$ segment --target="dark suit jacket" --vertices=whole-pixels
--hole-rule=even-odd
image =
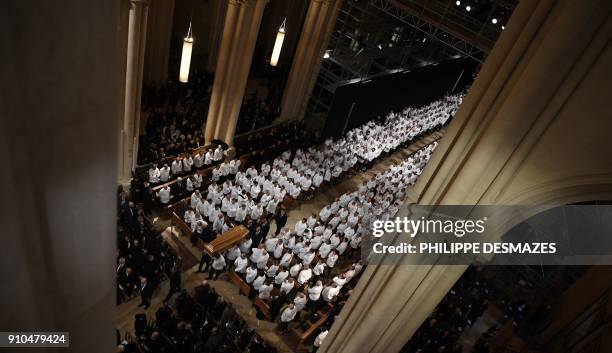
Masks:
[[[144,289],[141,285],[141,297],[145,299],[149,299],[152,297],[153,291],[154,289],[152,284],[148,282],[147,282],[144,287]]]
[[[176,270],[172,272],[170,278],[170,287],[173,288],[180,288],[181,286],[181,272],[180,270]]]
[[[287,221],[287,213],[281,214],[279,213],[275,218],[276,223],[279,228],[280,228],[284,227]]]
[[[265,222],[267,223],[263,224],[260,226],[262,231],[262,239],[265,239],[270,230],[270,226],[269,222]]]

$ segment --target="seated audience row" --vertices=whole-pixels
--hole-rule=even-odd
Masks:
[[[155,208],[182,200],[185,194],[207,187],[212,182],[221,182],[228,177],[232,178],[242,164],[242,159],[239,159],[221,163],[219,167],[213,169],[210,177],[203,177],[201,168],[191,174],[185,174],[186,166],[194,166],[191,170],[197,169],[202,158],[197,152],[193,157],[180,157],[171,163],[172,167],[167,165],[160,168],[156,164],[151,164],[146,175],[135,175],[132,181],[131,191],[134,200],[142,204],[147,215]],[[279,141],[264,149],[252,152],[246,159],[247,165],[257,165],[270,158],[276,157],[279,152],[289,148],[301,148],[308,140],[310,144],[313,139],[305,138],[303,133],[287,140]],[[221,162],[216,161],[223,157],[221,148],[217,148],[210,157],[214,165]],[[161,183],[170,181],[176,176],[176,181],[159,188],[153,189],[151,182]],[[205,153],[203,166],[206,167],[208,162]]]
[[[178,177],[175,182],[165,185],[155,191],[155,196],[157,196],[160,205],[164,206],[170,204],[175,197],[179,200],[189,194],[199,190],[203,187],[210,184],[204,184],[204,178],[200,172],[196,172],[185,176],[185,180],[183,177]],[[232,160],[227,162],[223,162],[212,170],[211,177],[206,179],[210,182],[216,183],[227,178],[233,178],[238,172],[241,164],[241,160]]]
[[[213,79],[204,73],[194,71],[190,76],[190,81],[187,85],[173,81],[169,82],[163,89],[144,88],[143,97],[141,119],[147,120],[143,133],[140,137],[139,142],[138,165],[156,162],[166,157],[175,156],[201,146],[205,143],[202,133],[206,117],[210,95],[209,90]]]
[[[445,125],[454,115],[462,100],[463,95],[458,94],[444,97],[420,108],[409,107],[398,113],[390,113],[382,122],[372,121],[349,131],[340,147],[340,151],[349,150],[358,156],[360,162],[370,163],[384,153],[388,153],[396,149],[405,142],[410,141],[422,134]],[[331,143],[329,139],[326,143]]]
[[[149,167],[148,172],[148,181],[150,185],[154,185],[167,182],[172,179],[179,176],[192,173],[194,170],[198,170],[212,165],[216,162],[221,162],[224,157],[222,146],[218,146],[215,150],[211,149],[202,154],[198,153],[194,155],[188,155],[175,158],[170,164],[166,163],[160,168],[156,163],[152,163]]]

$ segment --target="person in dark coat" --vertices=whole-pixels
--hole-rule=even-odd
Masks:
[[[143,336],[147,327],[147,319],[145,314],[140,313],[135,315],[134,328],[134,332],[137,337],[139,337]]]
[[[146,277],[142,277],[141,280],[140,292],[141,296],[141,302],[139,305],[139,307],[143,306],[145,310],[149,307],[151,303],[150,302],[153,292],[154,289],[152,284],[148,281]]]
[[[288,294],[283,292],[281,292],[279,296],[274,297],[270,305],[269,310],[269,320],[274,322],[279,314],[282,308],[286,303],[288,300]]]
[[[136,209],[134,203],[130,201],[122,211],[122,219],[124,224],[127,225],[128,229],[134,233],[138,232],[137,231],[138,225],[138,214]]]
[[[174,199],[182,199],[184,194],[186,190],[186,183],[183,179],[182,177],[178,177],[174,183],[170,184],[171,194],[171,196],[172,194]]]
[[[199,266],[198,267],[197,273],[201,273],[205,271],[212,263],[212,258],[204,251],[202,251],[202,254]]]
[[[207,281],[205,279],[201,284],[194,288],[194,300],[199,304],[206,308],[208,303],[207,302],[211,288]]]
[[[286,225],[288,216],[286,210],[282,207],[281,206],[280,210],[275,217],[276,229],[276,233],[274,234],[279,234],[280,230]]]
[[[252,236],[252,240],[253,242],[252,247],[254,248],[258,247],[264,238],[264,235],[260,225],[257,225],[255,229],[255,231]]]
[[[151,189],[147,189],[146,193],[144,194],[142,204],[143,202],[143,210],[146,215],[150,215],[152,211],[152,210],[155,206],[156,200],[155,196],[152,190]]]
[[[270,228],[270,224],[267,218],[263,217],[261,220],[260,226],[262,233],[262,239],[265,239],[267,236],[269,232]]]
[[[181,289],[181,271],[178,265],[175,264],[173,267],[172,271],[171,271],[169,284],[170,284],[169,292],[164,300],[164,302],[168,302],[174,293],[179,292]]]

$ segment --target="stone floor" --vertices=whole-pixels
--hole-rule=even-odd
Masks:
[[[437,132],[420,139],[414,143],[382,159],[367,171],[355,173],[346,177],[338,183],[321,188],[312,199],[302,202],[289,212],[287,226],[292,227],[297,221],[314,213],[318,214],[319,210],[343,193],[356,190],[360,184],[372,178],[375,174],[384,170],[393,164],[404,160],[412,153],[442,136],[442,132]],[[226,274],[222,274],[216,281],[209,281],[210,285],[227,301],[234,305],[239,315],[264,339],[274,346],[280,353],[309,351],[309,347],[297,347],[285,336],[280,335],[276,329],[277,324],[267,321],[258,320],[255,316],[256,312],[248,298],[239,294],[238,289],[226,279]],[[184,263],[188,265],[182,275],[182,287],[189,292],[207,278],[207,274],[195,273],[200,256],[200,251],[192,246],[188,238],[180,235],[170,227],[170,220],[156,219],[154,224],[157,229],[163,230],[162,235],[182,258]],[[145,313],[149,319],[153,318],[156,310],[160,307],[169,287],[168,281],[164,281],[158,287],[152,298],[151,305],[146,311],[138,306],[141,301],[138,297],[117,306],[117,328],[123,337],[128,333],[133,332],[134,316],[139,313]],[[272,221],[271,232],[275,232],[275,225]]]

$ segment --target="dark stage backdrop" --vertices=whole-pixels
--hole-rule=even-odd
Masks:
[[[349,84],[339,87],[336,91],[330,112],[322,135],[326,137],[338,137],[347,131],[379,116],[384,116],[392,111],[400,111],[408,106],[422,106],[447,94],[461,91],[473,81],[473,75],[478,63],[468,58],[461,58],[432,65],[424,66],[407,71],[381,76],[368,81]],[[452,90],[456,82],[456,88]]]

